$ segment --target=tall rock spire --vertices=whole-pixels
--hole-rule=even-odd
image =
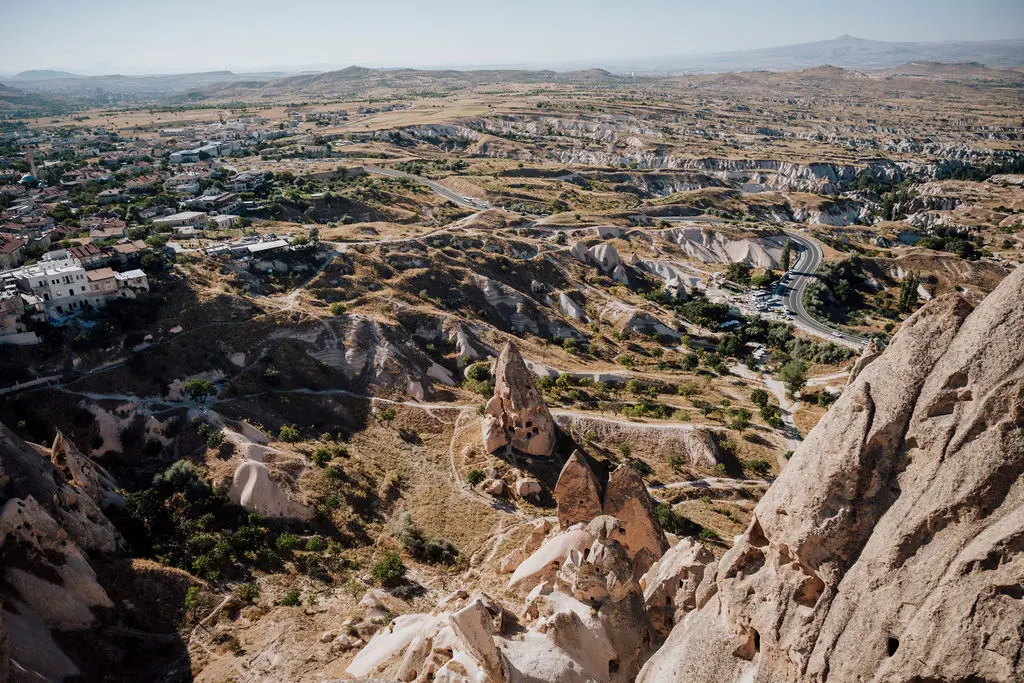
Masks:
[[[485,449],[492,454],[507,445],[528,455],[549,456],[553,451],[555,443],[555,428],[553,420],[537,388],[532,374],[526,366],[515,344],[510,341],[504,348],[495,366],[495,387],[494,394],[487,404],[485,417],[482,428],[482,435]]]

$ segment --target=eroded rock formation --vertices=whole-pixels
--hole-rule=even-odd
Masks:
[[[600,516],[547,538],[537,549],[510,580],[510,586],[525,596],[521,616],[515,617],[486,595],[458,592],[444,599],[432,613],[400,616],[361,650],[346,670],[353,676],[389,676],[402,681],[566,681],[632,681],[659,639],[648,617],[632,563],[618,540],[626,534],[620,521],[608,516]]]
[[[12,671],[26,680],[59,680],[82,673],[54,640],[53,632],[81,631],[97,624],[94,608],[112,608],[114,604],[99,583],[86,553],[111,553],[123,547],[123,541],[99,506],[118,497],[109,476],[59,434],[52,449],[30,446],[0,424],[0,517],[0,581],[5,586],[3,622]]]
[[[624,463],[611,473],[604,495],[603,504],[603,513],[621,519],[625,533],[622,543],[640,574],[646,572],[655,561],[662,557],[668,547],[668,542],[654,511],[653,504],[641,476],[631,464]]]
[[[495,382],[494,394],[487,404],[482,429],[484,447],[489,453],[493,453],[509,445],[516,450],[535,456],[550,456],[555,446],[555,426],[551,415],[537,390],[533,375],[527,368],[515,344],[510,342],[504,348],[496,363],[494,372]]]
[[[563,467],[553,492],[557,507],[559,524],[563,530],[581,521],[587,521],[602,514],[602,503],[599,483],[582,453],[577,450],[572,454]]]
[[[1024,269],[1015,271],[975,309],[960,295],[937,298],[908,319],[885,352],[864,366],[823,420],[814,428],[756,508],[748,529],[719,563],[711,584],[697,590],[695,605],[640,674],[639,681],[851,681],[963,680],[1018,681],[1024,677],[1024,370]]]

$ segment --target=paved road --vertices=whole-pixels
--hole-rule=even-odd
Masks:
[[[489,204],[481,200],[459,194],[436,182],[420,176],[392,169],[379,167],[371,165],[364,165],[363,169],[372,174],[401,178],[409,178],[427,186],[443,197],[462,207],[478,210],[489,208]]]
[[[789,284],[783,298],[783,305],[794,313],[793,324],[809,333],[852,348],[862,349],[867,340],[861,337],[841,332],[811,317],[803,305],[803,296],[807,286],[813,281],[813,275],[821,265],[824,256],[820,245],[813,239],[799,231],[784,229],[783,231],[799,249],[796,263],[790,268],[794,278]],[[704,216],[692,217],[657,217],[657,220],[673,223],[678,222],[721,222],[721,218]]]
[[[823,251],[815,240],[795,230],[783,230],[794,244],[800,247],[796,263],[791,268],[793,278],[783,297],[784,306],[794,313],[796,325],[808,332],[825,337],[836,343],[859,349],[863,348],[867,340],[863,338],[838,331],[812,317],[806,310],[803,304],[803,296],[807,287],[813,280],[813,275],[819,268],[823,260]]]

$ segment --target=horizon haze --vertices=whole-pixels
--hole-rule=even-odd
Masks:
[[[677,57],[692,57],[811,43],[849,36],[871,41],[924,42],[1018,40],[1024,38],[1024,4],[1010,0],[986,0],[966,6],[955,1],[886,3],[876,0],[860,3],[856,9],[809,7],[808,3],[788,0],[769,7],[747,0],[724,7],[695,2],[639,1],[626,12],[608,0],[543,3],[527,0],[509,8],[452,0],[427,13],[407,0],[393,0],[368,7],[360,3],[298,0],[285,7],[263,0],[210,4],[187,0],[171,4],[111,1],[81,5],[65,0],[45,0],[6,9],[7,36],[0,46],[0,75],[6,77],[27,70],[59,70],[81,75],[146,75],[228,70],[236,72],[323,71],[357,65],[378,68],[606,68],[627,70]]]

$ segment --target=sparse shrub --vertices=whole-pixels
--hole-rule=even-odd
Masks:
[[[742,432],[750,426],[750,412],[743,409],[737,409],[734,413],[734,417],[730,424],[731,429]]]
[[[245,604],[252,604],[258,599],[260,591],[258,585],[254,582],[248,582],[237,585],[233,591],[235,598]]]
[[[674,510],[670,504],[666,503],[659,503],[655,509],[656,516],[660,524],[665,531],[680,536],[694,536],[702,531],[702,526]]]
[[[331,314],[335,316],[340,316],[344,314],[346,310],[345,306],[339,302],[335,302],[330,305],[329,309]]]
[[[314,450],[310,458],[313,463],[322,468],[328,464],[332,458],[332,453],[326,448],[320,447]]]
[[[629,458],[631,453],[631,447],[626,443],[622,443],[618,445],[618,449],[623,458]]]
[[[306,541],[305,550],[311,552],[323,552],[327,547],[327,543],[324,538],[317,534],[312,536]]]
[[[389,423],[395,419],[397,415],[396,411],[393,407],[388,407],[380,410],[378,414],[379,419],[383,422]]]
[[[474,487],[481,483],[485,479],[485,475],[483,471],[479,469],[474,469],[469,472],[466,478],[468,484],[472,487]]]
[[[637,471],[642,476],[649,476],[653,474],[653,470],[647,462],[638,458],[630,458],[629,462]]]
[[[671,455],[668,459],[668,463],[671,468],[677,472],[682,470],[686,467],[687,463],[686,459],[684,457],[677,455]]]
[[[710,542],[718,540],[719,538],[718,534],[712,530],[708,528],[702,528],[697,537],[699,541],[704,542]]]
[[[404,549],[418,560],[434,564],[439,563],[453,565],[458,562],[459,552],[455,546],[445,539],[428,537],[416,526],[408,512],[403,512],[398,519],[398,529],[397,536]]]
[[[224,435],[222,430],[214,430],[216,431],[211,431],[207,437],[206,441],[208,448],[215,449],[219,447],[224,441]]]
[[[301,542],[301,538],[294,534],[285,532],[279,535],[275,543],[276,548],[281,552],[286,554],[291,552],[299,546]]]
[[[491,375],[489,367],[487,363],[479,362],[472,365],[466,370],[466,378],[478,381],[488,381],[491,379]]]
[[[161,423],[161,430],[164,436],[168,438],[172,438],[177,435],[181,427],[181,420],[176,417],[171,417]]]
[[[301,434],[295,425],[283,425],[279,431],[279,439],[284,442],[290,443],[294,443],[301,440]]]
[[[838,399],[838,395],[825,390],[823,390],[817,393],[817,404],[821,407],[828,408]]]
[[[406,568],[399,555],[393,552],[387,552],[371,566],[371,576],[377,583],[385,587],[393,587],[399,585],[404,582],[406,573]]]
[[[291,607],[300,605],[300,599],[301,595],[299,590],[293,587],[286,592],[281,601],[281,605]]]
[[[336,466],[332,465],[324,468],[324,476],[327,481],[334,482],[340,481],[345,477],[342,469]]]
[[[677,395],[688,398],[698,393],[699,393],[699,388],[694,382],[683,382],[678,386],[676,391]]]
[[[770,473],[771,469],[771,465],[768,460],[760,459],[751,459],[743,462],[744,469],[763,477]]]

